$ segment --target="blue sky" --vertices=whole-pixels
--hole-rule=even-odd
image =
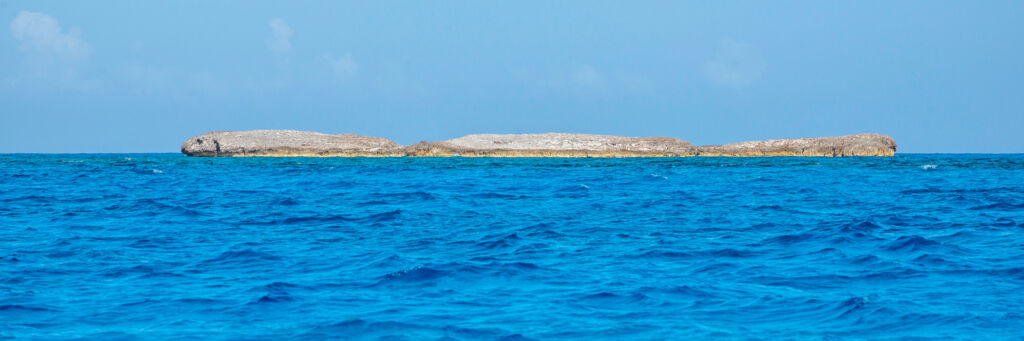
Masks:
[[[875,132],[894,136],[902,152],[1024,152],[1024,23],[1024,1],[726,1],[704,2],[668,1],[451,1],[270,2],[258,1],[46,1],[0,0],[0,100],[0,152],[176,152],[184,138],[214,130],[291,129],[384,136],[403,144],[452,138],[471,133],[573,132],[641,136],[673,136],[699,144]]]

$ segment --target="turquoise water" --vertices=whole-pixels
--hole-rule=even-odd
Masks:
[[[486,339],[893,338],[1020,339],[1024,324],[1024,155],[902,155],[891,158],[658,158],[646,159],[311,158],[190,158],[174,154],[130,155],[0,155],[0,338],[317,339]]]

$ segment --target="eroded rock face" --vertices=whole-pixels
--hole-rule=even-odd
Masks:
[[[665,137],[630,137],[603,135],[556,133],[544,134],[476,134],[439,142],[423,142],[405,148],[408,156],[455,156],[516,157],[627,157],[650,156],[691,156],[696,154],[696,148],[687,141]]]
[[[391,140],[383,138],[348,134],[331,135],[319,133],[288,130],[254,130],[252,131],[235,131],[211,132],[187,139],[181,146],[181,153],[192,156],[398,156],[405,155],[400,151],[401,146]]]
[[[877,134],[858,134],[835,137],[809,138],[738,142],[722,145],[711,145],[698,147],[698,155],[703,156],[893,156],[896,150],[896,143],[891,137]]]

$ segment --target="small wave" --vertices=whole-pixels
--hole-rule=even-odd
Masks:
[[[22,305],[14,304],[7,304],[5,305],[0,305],[0,313],[4,313],[8,312],[19,313],[44,312],[53,312],[58,311],[53,309],[43,307]]]
[[[559,190],[555,193],[555,197],[574,198],[579,198],[586,197],[589,193],[591,187],[585,184],[579,184],[581,185],[565,187]]]
[[[1011,227],[1017,225],[1016,221],[1012,219],[1004,217],[1003,217],[996,219],[993,223],[994,226],[1007,227]]]
[[[357,219],[357,221],[368,223],[378,223],[396,220],[402,215],[402,209],[374,214]]]
[[[227,251],[222,253],[216,257],[203,261],[206,264],[241,264],[260,263],[270,261],[279,261],[283,258],[264,252],[250,249],[244,249],[237,251]]]
[[[289,302],[296,300],[292,296],[285,293],[269,293],[259,297],[259,298],[249,304],[252,305],[262,305],[274,303]]]
[[[694,257],[694,254],[685,252],[678,251],[656,250],[652,250],[640,254],[626,255],[623,257],[643,259],[648,258],[655,259],[660,258],[690,258]]]
[[[649,305],[654,303],[652,298],[640,292],[622,295],[609,292],[600,292],[583,296],[579,299],[578,303],[590,309],[613,310],[629,310],[638,305]]]
[[[849,319],[856,320],[868,314],[873,310],[868,307],[872,305],[873,299],[869,297],[866,296],[862,297],[856,297],[850,298],[839,303],[834,309],[840,314],[834,318],[838,319]]]
[[[358,318],[335,323],[319,325],[303,335],[299,339],[359,339],[404,340],[408,339],[417,340],[446,340],[469,339],[499,340],[516,341],[526,341],[533,340],[520,334],[510,333],[501,329],[487,328],[483,329],[460,327],[449,325],[437,325],[433,326],[413,324],[395,321],[369,321]]]
[[[410,282],[417,282],[430,281],[442,278],[448,276],[451,272],[434,269],[429,267],[414,267],[416,268],[406,269],[386,274],[378,284],[386,283],[401,282],[409,283]]]
[[[939,166],[932,164],[926,164],[919,167],[923,170],[933,170],[937,168]]]
[[[854,224],[850,224],[842,225],[839,230],[843,232],[872,232],[882,228],[882,227],[869,220],[864,220]]]
[[[879,262],[880,258],[874,255],[861,255],[850,258],[850,262],[854,264],[873,264]]]
[[[515,232],[511,234],[498,237],[486,237],[485,240],[475,243],[479,246],[485,249],[491,249],[512,247],[520,238]]]
[[[1012,203],[1001,202],[997,203],[986,205],[971,207],[970,210],[1010,210],[1015,211],[1019,210],[1024,209],[1024,203]]]
[[[333,223],[353,221],[357,219],[341,215],[331,215],[329,216],[312,216],[292,217],[286,218],[280,221],[281,224],[291,225],[294,224],[317,223]]]
[[[275,282],[270,284],[253,288],[252,291],[264,293],[260,297],[249,303],[252,304],[262,304],[288,302],[294,301],[297,299],[292,295],[295,291],[302,288],[293,284],[285,282]]]
[[[641,288],[641,291],[656,297],[663,297],[668,296],[675,297],[698,298],[702,299],[719,297],[719,295],[713,293],[707,288],[698,288],[686,285],[681,286],[665,287],[645,287]]]
[[[913,235],[911,236],[902,236],[885,246],[884,249],[890,251],[899,251],[910,252],[917,251],[929,248],[933,246],[940,245],[940,243],[917,235]]]
[[[483,193],[474,194],[469,197],[483,199],[518,199],[523,198],[522,196],[509,194],[496,193],[492,192]]]
[[[281,198],[275,199],[270,202],[270,205],[275,206],[295,206],[300,204],[300,202],[291,197],[284,197],[286,198]]]
[[[376,194],[377,197],[395,200],[408,200],[425,201],[432,200],[436,199],[435,195],[425,192],[419,191],[414,192],[410,192],[388,193]]]
[[[932,265],[951,265],[955,263],[949,261],[942,257],[934,254],[924,254],[914,259],[914,262],[918,263],[922,263]]]
[[[391,331],[402,331],[408,333],[419,328],[419,326],[398,322],[370,322],[360,319],[352,319],[350,320],[317,326],[307,333],[304,338],[321,339],[335,338],[341,336],[347,338],[360,336],[365,337],[372,335],[382,336],[381,334],[387,335]]]
[[[766,239],[761,242],[761,244],[780,244],[787,245],[796,243],[812,239],[815,235],[808,233],[802,233],[798,234],[790,234],[778,236]]]
[[[646,176],[647,179],[656,180],[668,180],[668,177],[659,174],[653,173]]]

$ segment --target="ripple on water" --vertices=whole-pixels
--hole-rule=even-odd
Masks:
[[[174,155],[0,156],[0,338],[46,339],[59,334],[82,338],[351,339],[815,339],[1016,339],[1024,328],[1017,302],[1024,302],[1024,256],[1024,158],[1017,156],[901,155],[891,158],[625,158],[621,159],[331,158],[190,158]]]

